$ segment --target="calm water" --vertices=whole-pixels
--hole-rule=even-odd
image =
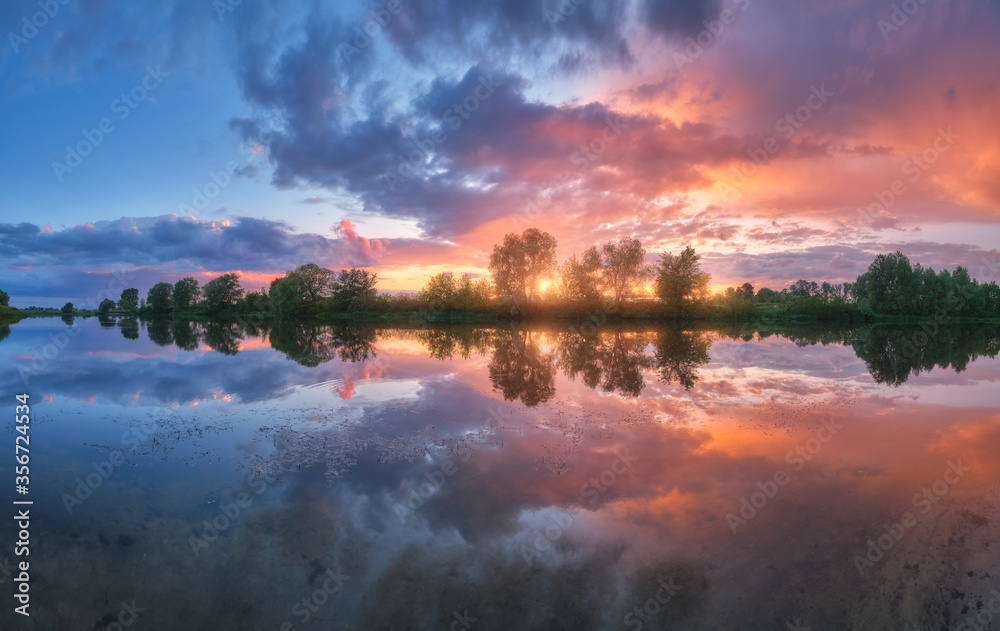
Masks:
[[[603,327],[587,338],[557,325],[519,328],[197,324],[180,322],[112,323],[42,319],[0,328],[4,404],[13,412],[17,392],[31,394],[31,618],[14,615],[10,569],[0,570],[4,596],[0,628],[38,629],[163,629],[958,629],[965,621],[997,629],[1000,609],[1000,395],[997,327],[810,329]],[[13,557],[13,506],[0,513],[0,567]],[[9,422],[0,458],[12,465],[15,432]],[[4,465],[8,495],[15,498],[13,466]]]

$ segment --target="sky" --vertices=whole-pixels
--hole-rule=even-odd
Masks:
[[[237,270],[246,289],[255,289],[302,263],[371,269],[384,290],[417,289],[442,270],[487,276],[489,253],[505,234],[537,226],[557,238],[559,262],[595,244],[630,236],[642,241],[650,264],[662,253],[694,246],[717,289],[746,282],[779,289],[798,279],[847,282],[863,272],[876,253],[898,250],[934,269],[964,266],[980,281],[1000,280],[1000,136],[994,119],[1000,108],[1000,3],[984,0],[833,1],[753,0],[433,0],[354,2],[234,0],[111,3],[104,0],[13,0],[0,7],[0,124],[5,142],[0,150],[0,284],[15,306],[85,303],[121,279],[144,292],[155,283],[193,276],[202,281]]]

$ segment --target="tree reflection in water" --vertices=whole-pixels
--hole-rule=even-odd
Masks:
[[[687,390],[692,389],[698,381],[697,369],[709,362],[709,351],[712,341],[710,333],[702,331],[688,331],[675,328],[666,328],[658,332],[654,352],[654,361],[661,381],[669,385],[675,381],[682,385]]]
[[[171,329],[171,320],[164,318],[155,318],[147,323],[147,332],[151,341],[159,346],[170,346],[173,342],[173,335]]]
[[[122,334],[126,339],[135,340],[139,339],[139,322],[136,316],[127,316],[120,319],[117,325],[120,327]]]
[[[203,340],[210,349],[229,355],[238,354],[245,339],[269,340],[271,346],[302,366],[313,367],[335,359],[353,363],[375,358],[379,340],[414,339],[423,345],[431,357],[442,360],[492,354],[488,373],[492,385],[509,401],[518,400],[530,407],[544,403],[554,397],[556,368],[574,381],[578,378],[590,388],[634,398],[640,396],[645,384],[644,372],[652,370],[664,384],[678,383],[690,391],[699,381],[698,370],[710,360],[709,350],[714,339],[725,338],[748,342],[773,336],[789,340],[801,347],[834,344],[851,347],[877,383],[899,386],[911,377],[938,367],[961,372],[979,357],[995,358],[1000,352],[1000,325],[992,323],[895,325],[881,324],[847,327],[831,327],[818,324],[772,323],[686,329],[675,326],[661,326],[638,331],[610,324],[590,336],[568,331],[555,333],[532,327],[500,328],[469,325],[437,325],[417,328],[404,326],[382,327],[367,323],[325,323],[308,320],[246,320],[197,322],[159,318],[141,322],[153,344],[175,347],[193,352]],[[127,340],[140,338],[140,320],[133,316],[98,316],[100,327],[117,327]],[[0,342],[10,334],[10,325],[1,325]],[[66,324],[73,324],[72,317],[63,317]]]
[[[271,346],[299,364],[309,367],[314,367],[337,358],[345,362],[359,362],[376,357],[376,330],[373,325],[363,324],[323,324],[304,321],[282,320],[275,322],[269,337]]]
[[[234,355],[240,352],[240,343],[244,338],[244,330],[236,322],[214,321],[210,321],[205,325],[204,336],[204,341],[211,349],[227,355]]]
[[[565,375],[574,380],[580,375],[584,384],[593,389],[601,388],[604,392],[616,392],[627,397],[638,397],[645,386],[642,371],[652,366],[653,358],[646,354],[646,349],[654,336],[650,332],[601,331],[589,336],[573,333],[561,334],[557,340],[558,363]]]
[[[494,388],[499,390],[507,401],[519,400],[528,407],[534,406],[547,401],[555,395],[555,358],[551,352],[543,352],[539,340],[541,333],[516,328],[498,330],[494,342],[493,357],[488,367],[489,377]]]
[[[172,323],[172,331],[174,343],[180,350],[192,351],[197,349],[199,344],[200,336],[196,323],[186,320],[174,320]]]
[[[850,343],[857,356],[864,361],[869,372],[877,383],[898,386],[906,382],[911,375],[918,375],[936,367],[951,368],[958,373],[964,371],[970,362],[981,356],[995,358],[1000,350],[1000,325],[986,324],[945,326],[932,324],[926,327],[872,326],[863,328]]]

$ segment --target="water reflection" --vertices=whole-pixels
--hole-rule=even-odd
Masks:
[[[240,350],[240,343],[244,338],[246,329],[235,322],[214,320],[204,325],[203,339],[207,346],[213,350],[226,355],[236,355]]]
[[[274,323],[269,332],[269,339],[272,347],[303,366],[313,367],[337,359],[346,362],[359,362],[375,357],[376,330],[373,326],[365,324],[352,324],[329,325],[311,322],[285,320]],[[259,324],[253,327],[263,334],[265,325]]]
[[[531,407],[549,400],[555,393],[555,382],[556,362],[553,352],[544,349],[541,343],[541,334],[524,329],[513,328],[498,330],[492,344],[492,357],[488,368],[490,380],[494,388],[500,391],[506,401],[520,400],[526,406]]]
[[[850,343],[859,358],[863,360],[876,382],[896,386],[906,382],[909,377],[938,367],[944,369],[951,368],[957,373],[964,371],[970,363],[980,357],[996,357],[1000,350],[1000,325],[979,324],[962,326],[945,326],[932,323],[918,327],[873,326],[862,329]]]
[[[172,322],[166,318],[157,318],[147,322],[147,332],[150,340],[158,346],[168,346],[173,344],[174,340],[173,334],[171,326]]]
[[[121,330],[122,336],[126,339],[135,340],[139,339],[139,320],[135,317],[123,317],[118,320],[118,326]]]
[[[1000,574],[994,547],[1000,521],[995,454],[1000,445],[996,328],[938,331],[939,341],[908,349],[913,328],[721,327],[606,326],[587,339],[564,327],[395,326],[262,321],[205,323],[159,320],[145,322],[136,340],[101,330],[105,323],[83,320],[76,335],[28,380],[37,409],[38,518],[44,518],[44,545],[37,548],[39,602],[60,602],[39,612],[35,628],[68,628],[65,611],[90,629],[121,599],[137,598],[153,620],[177,620],[192,628],[283,628],[449,628],[463,616],[473,629],[633,629],[806,628],[942,628],[966,617]],[[3,379],[11,384],[65,327],[54,319],[16,323],[0,347]],[[910,511],[916,524],[862,574],[852,560]],[[117,450],[127,458],[70,514],[62,499]],[[350,577],[314,611],[295,607],[320,590],[329,571]],[[935,484],[958,458],[968,470],[938,493]],[[195,554],[189,542],[226,517],[220,533]],[[122,441],[128,430],[149,424],[155,429],[137,444]],[[927,487],[937,498],[925,512],[912,499]],[[884,358],[896,349],[908,359],[894,363]],[[58,563],[77,554],[88,563]]]
[[[236,355],[247,346],[255,348],[265,344],[302,366],[313,368],[332,361],[355,363],[377,358],[380,342],[396,339],[417,340],[429,357],[443,361],[488,355],[491,385],[508,400],[535,406],[552,399],[557,371],[589,388],[628,397],[639,397],[651,378],[668,385],[676,383],[691,391],[699,382],[699,371],[711,361],[713,343],[723,338],[751,343],[772,338],[789,340],[799,347],[838,345],[850,348],[864,364],[876,383],[899,386],[910,378],[938,367],[960,373],[979,357],[995,358],[1000,351],[1000,325],[877,325],[833,328],[815,325],[684,327],[668,325],[653,327],[606,326],[593,335],[582,335],[572,327],[563,328],[519,326],[495,328],[461,324],[426,327],[377,325],[372,323],[326,323],[315,321],[258,319],[202,322],[159,318],[146,321],[131,317],[98,316],[100,327],[119,328],[125,340],[140,340],[140,328],[157,347],[194,351],[203,348],[226,355]],[[0,342],[10,335],[10,325],[0,325]],[[73,316],[62,316],[62,321],[72,327]]]
[[[666,385],[676,381],[687,390],[692,389],[698,381],[697,368],[709,362],[709,349],[711,345],[711,336],[705,332],[689,331],[674,328],[661,331],[657,337],[654,354],[655,364],[660,378]]]
[[[565,333],[559,336],[556,342],[560,368],[572,379],[580,375],[584,384],[593,389],[599,388],[605,392],[615,392],[627,397],[638,397],[644,387],[643,370],[652,366],[653,358],[647,355],[646,350],[655,335],[644,332],[628,332],[620,330],[614,330],[602,335],[585,336],[574,332]]]
[[[186,320],[173,320],[171,327],[173,342],[178,348],[187,351],[192,351],[198,348],[200,335],[196,323]]]

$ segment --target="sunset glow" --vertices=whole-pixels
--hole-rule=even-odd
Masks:
[[[583,3],[551,26],[543,9],[488,2],[461,9],[423,0],[405,5],[389,23],[369,28],[367,8],[354,2],[275,11],[265,2],[244,2],[220,18],[211,6],[158,8],[162,22],[138,9],[69,4],[32,38],[3,49],[5,117],[13,123],[1,166],[7,175],[0,238],[13,303],[58,304],[101,292],[106,274],[122,269],[143,294],[154,283],[238,270],[248,291],[307,261],[334,269],[358,265],[378,273],[382,290],[419,290],[435,272],[488,274],[488,255],[504,234],[535,226],[557,237],[559,261],[587,247],[629,235],[641,239],[651,264],[659,253],[695,246],[717,290],[746,282],[779,289],[800,278],[844,282],[861,274],[875,252],[898,250],[935,269],[965,266],[980,281],[997,279],[1000,138],[994,129],[1000,94],[990,60],[1000,58],[1000,11],[995,3],[967,1],[917,3],[902,19],[885,4],[758,0],[610,3]],[[361,48],[351,42],[362,27],[376,32]],[[22,3],[6,8],[15,37]]]

